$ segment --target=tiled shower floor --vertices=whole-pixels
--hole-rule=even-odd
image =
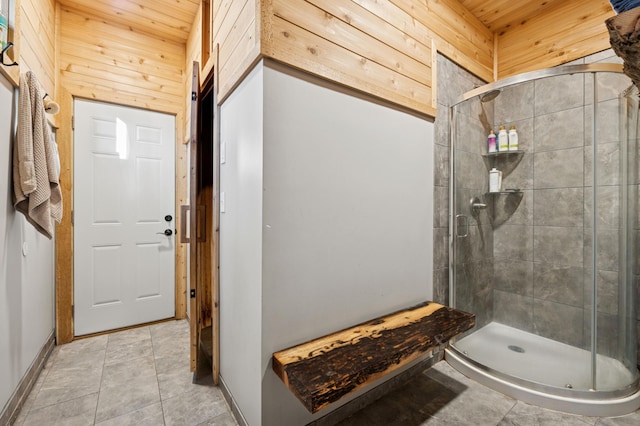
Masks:
[[[142,425],[156,426],[167,425],[237,425],[219,389],[209,381],[194,386],[189,368],[189,330],[187,321],[172,321],[127,331],[80,340],[55,348],[19,416],[15,425],[107,425],[111,426]],[[422,373],[406,385],[392,392],[344,421],[340,425],[377,426],[401,426],[442,425],[446,426],[561,425],[640,426],[640,412],[617,418],[599,418],[575,416],[535,407],[502,395],[463,376],[443,361]],[[296,426],[292,425],[264,425],[269,426]]]

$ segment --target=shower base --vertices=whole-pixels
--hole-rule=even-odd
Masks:
[[[596,381],[598,392],[591,391],[591,352],[494,322],[459,340],[444,352],[447,362],[462,373],[484,385],[525,402],[560,411],[589,416],[620,416],[634,411],[640,407],[640,390],[630,391],[631,395],[622,397],[607,397],[620,389],[620,383],[636,383],[634,376],[617,360],[599,355],[596,359]]]

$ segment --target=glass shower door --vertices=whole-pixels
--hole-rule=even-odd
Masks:
[[[633,85],[620,94],[620,177],[621,181],[620,190],[621,205],[620,210],[620,243],[618,311],[617,320],[619,328],[618,333],[619,337],[617,343],[618,359],[629,373],[629,381],[630,385],[638,380],[638,334],[637,301],[640,278],[640,147],[639,139],[640,135],[640,99],[637,86]]]
[[[492,320],[493,307],[492,292],[493,262],[493,236],[489,213],[491,199],[487,196],[489,176],[485,158],[486,149],[482,141],[486,139],[489,118],[478,98],[473,98],[454,107],[452,122],[452,133],[456,135],[452,140],[452,172],[450,178],[454,180],[452,193],[453,207],[452,233],[453,241],[450,252],[456,284],[451,293],[452,302],[456,308],[474,313],[476,317],[476,329],[481,328]]]

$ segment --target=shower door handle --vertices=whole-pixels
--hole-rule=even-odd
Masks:
[[[456,237],[463,238],[467,237],[468,235],[468,218],[466,215],[458,214],[457,216],[456,214],[455,229],[456,227],[455,232]],[[464,234],[461,233],[462,228],[464,230]]]

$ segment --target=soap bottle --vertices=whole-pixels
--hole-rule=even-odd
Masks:
[[[519,146],[518,143],[518,134],[514,125],[513,124],[510,128],[508,135],[509,145],[509,151],[517,151]]]
[[[496,141],[496,136],[492,129],[488,137],[488,151],[489,153],[493,153],[497,152]]]
[[[500,127],[497,139],[498,143],[498,149],[500,152],[509,150],[509,145],[508,136],[505,125],[500,126]]]
[[[0,50],[4,50],[7,45],[8,31],[8,22],[6,12],[2,10],[2,6],[0,2]]]
[[[489,192],[500,192],[501,188],[502,180],[502,172],[498,170],[495,167],[490,170],[489,188]]]

